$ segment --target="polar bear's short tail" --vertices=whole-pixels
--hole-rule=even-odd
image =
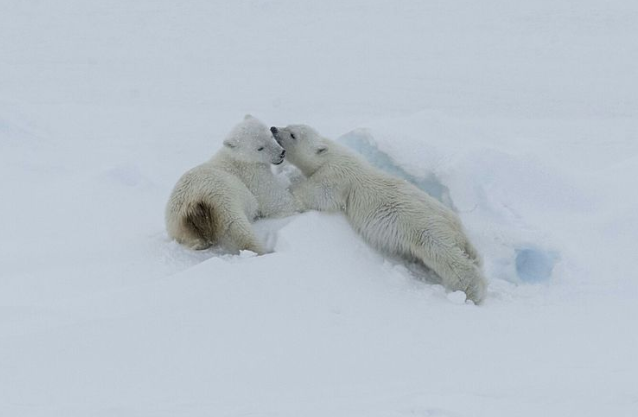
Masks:
[[[196,201],[190,203],[186,209],[183,219],[183,227],[191,239],[188,243],[193,249],[204,249],[209,247],[216,243],[218,239],[218,227],[213,207],[205,201]]]

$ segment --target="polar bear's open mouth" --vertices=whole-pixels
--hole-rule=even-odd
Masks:
[[[282,148],[280,155],[279,153],[279,158],[280,158],[278,162],[273,162],[274,165],[278,165],[282,164],[285,158],[286,152],[286,150]]]

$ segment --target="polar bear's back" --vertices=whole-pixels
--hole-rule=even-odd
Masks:
[[[465,240],[460,221],[457,216],[438,201],[404,180],[392,177],[371,167],[364,180],[351,190],[346,207],[346,212],[353,226],[375,246],[394,253],[410,252],[410,245],[423,240],[423,234],[428,233],[439,240],[462,244]]]
[[[254,196],[242,181],[236,176],[209,163],[205,163],[194,168],[185,173],[180,179],[174,189],[185,196],[199,195],[206,196],[222,203],[229,203],[232,201],[248,201],[246,202],[257,204]]]
[[[193,204],[203,203],[213,211],[217,216],[230,217],[245,216],[249,219],[255,218],[258,213],[258,204],[255,197],[240,179],[210,163],[205,163],[186,172],[178,181],[174,188],[166,208],[166,223],[169,234],[174,237],[179,236],[183,229],[182,223],[192,209]],[[226,219],[219,218],[218,223],[226,223]]]

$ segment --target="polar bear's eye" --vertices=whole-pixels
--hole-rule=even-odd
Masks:
[[[258,151],[263,151],[264,149],[264,147],[261,147],[256,150]]]
[[[295,134],[291,133],[291,137],[292,139],[296,139]]]

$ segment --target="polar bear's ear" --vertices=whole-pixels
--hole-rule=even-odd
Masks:
[[[316,149],[316,154],[319,155],[323,154],[329,149],[325,146],[322,146]]]
[[[236,148],[237,146],[237,144],[232,141],[228,140],[225,140],[223,143],[224,146],[229,148],[232,149]]]
[[[247,120],[255,118],[251,115],[251,114],[247,114],[244,116],[244,120]]]

